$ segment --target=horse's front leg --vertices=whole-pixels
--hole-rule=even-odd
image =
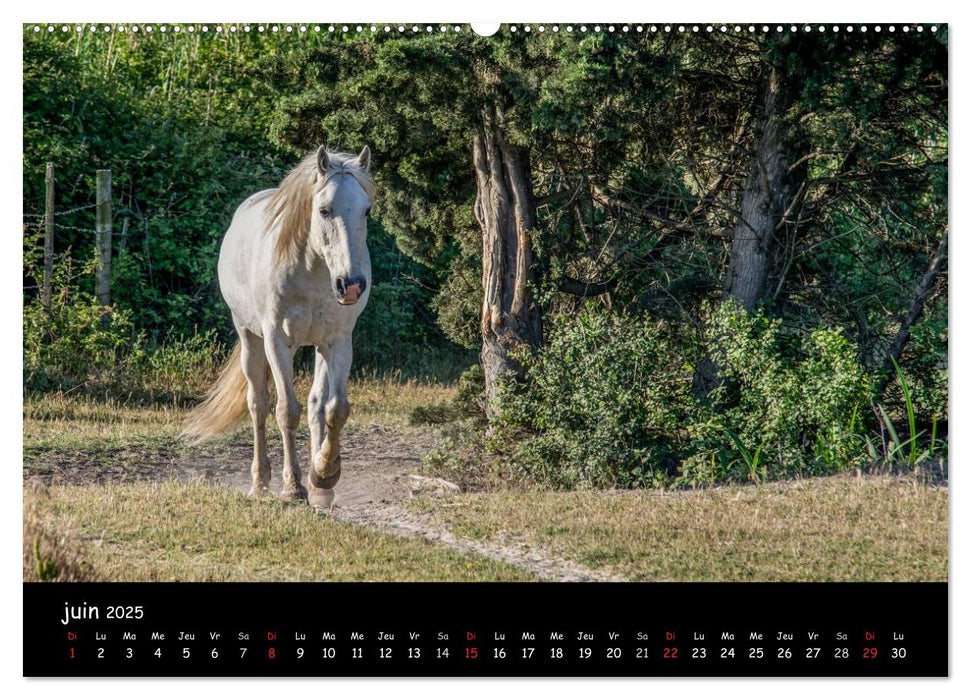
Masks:
[[[318,349],[317,365],[310,402],[312,409],[311,425],[316,424],[316,431],[312,426],[312,465],[309,476],[310,496],[311,503],[329,506],[333,499],[333,489],[341,476],[340,435],[350,413],[350,404],[347,398],[347,383],[352,361],[352,347],[351,338],[349,334],[334,342],[325,358]]]
[[[314,486],[323,482],[316,474],[314,457],[320,451],[326,430],[325,415],[325,406],[328,398],[329,390],[327,362],[326,357],[318,346],[315,350],[315,363],[313,381],[308,400],[308,423],[310,430],[309,459],[308,498],[311,505],[318,508],[328,508],[333,504],[334,492],[333,488],[326,488]]]
[[[276,416],[283,440],[284,454],[284,461],[282,473],[283,485],[280,497],[285,500],[302,500],[307,498],[307,491],[301,483],[301,475],[296,448],[296,435],[300,414],[300,405],[296,397],[294,386],[293,357],[293,350],[283,332],[266,333],[265,349],[274,379],[277,395]]]

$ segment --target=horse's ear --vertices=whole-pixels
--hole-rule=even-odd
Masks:
[[[325,146],[321,145],[317,151],[317,163],[319,171],[322,175],[325,175],[327,171],[329,163],[329,157]]]
[[[356,161],[359,167],[366,172],[369,172],[371,160],[371,155],[369,147],[366,144],[357,158]]]

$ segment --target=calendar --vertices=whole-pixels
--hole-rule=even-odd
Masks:
[[[861,677],[949,676],[949,26],[933,22],[650,22],[636,16],[601,22],[326,22],[309,16],[295,22],[36,22],[23,24],[23,675],[30,677]]]
[[[25,632],[25,674],[43,676],[297,676],[320,677],[371,676],[856,676],[879,677],[947,676],[946,587],[933,584],[882,585],[738,584],[729,587],[707,584],[334,584],[114,584],[73,586],[63,592],[52,586],[26,586],[25,598],[34,613]],[[280,602],[311,599],[322,603],[288,610]],[[729,611],[716,602],[727,591],[735,603]]]

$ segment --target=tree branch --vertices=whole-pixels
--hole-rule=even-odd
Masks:
[[[894,363],[898,362],[909,336],[910,330],[914,323],[918,320],[933,289],[935,281],[945,266],[947,259],[948,236],[946,231],[927,269],[916,289],[908,311],[901,323],[900,327],[889,347],[886,360],[882,369],[882,378],[877,392],[878,396],[882,394],[893,375]]]
[[[571,199],[575,194],[575,192],[568,190],[560,190],[560,191],[548,194],[534,199],[534,205],[535,209],[567,199]]]
[[[563,277],[558,281],[557,285],[559,291],[575,296],[584,298],[597,296],[611,291],[617,286],[618,280],[615,278],[601,282],[586,282],[567,277]]]

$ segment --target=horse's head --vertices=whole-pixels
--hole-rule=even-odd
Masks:
[[[332,288],[338,302],[343,305],[354,305],[364,295],[368,282],[362,263],[366,254],[367,218],[371,209],[369,168],[370,152],[367,145],[356,158],[343,159],[329,153],[322,145],[317,152],[318,184],[313,203],[312,222],[310,230],[310,245],[324,260],[330,271]]]

